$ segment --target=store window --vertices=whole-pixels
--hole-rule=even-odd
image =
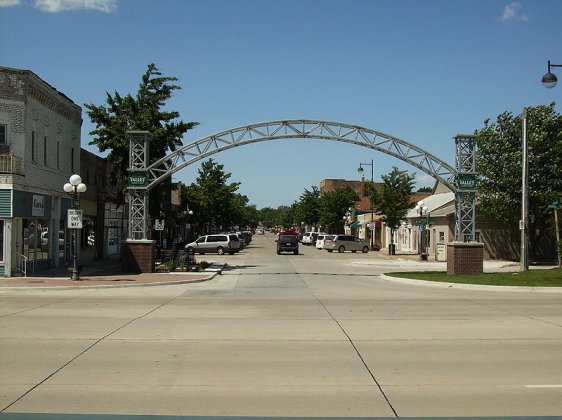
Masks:
[[[48,219],[23,219],[23,254],[30,260],[45,260],[49,259],[49,243],[50,239],[48,227]]]

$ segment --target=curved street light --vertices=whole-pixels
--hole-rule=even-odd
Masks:
[[[554,87],[557,83],[557,79],[556,75],[551,72],[551,68],[556,67],[562,67],[562,64],[553,64],[552,65],[550,61],[548,61],[548,71],[542,78],[542,83],[544,87],[549,88],[549,89]]]
[[[370,247],[372,249],[374,249],[374,237],[375,233],[374,220],[374,210],[372,202],[371,203],[371,222],[372,228],[369,233]],[[360,164],[357,170],[362,176],[364,172],[363,166],[370,166],[371,168],[371,181],[374,185],[374,161],[375,160],[371,159],[371,163],[360,163]]]
[[[73,174],[70,178],[68,183],[64,183],[63,189],[65,192],[72,196],[72,209],[76,210],[80,208],[80,194],[86,192],[87,188],[86,184],[82,183],[81,175]],[[78,232],[79,228],[75,228],[74,238],[73,255],[73,263],[72,280],[80,280],[80,273],[78,267]],[[81,223],[81,216],[80,218],[80,225]]]

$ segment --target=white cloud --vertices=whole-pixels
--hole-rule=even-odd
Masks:
[[[0,7],[10,7],[17,6],[21,4],[21,0],[0,0]]]
[[[527,21],[529,20],[528,16],[522,13],[522,7],[520,3],[516,2],[512,2],[506,5],[505,5],[503,13],[501,19],[503,21],[515,20],[516,21]]]
[[[117,0],[35,0],[35,7],[43,11],[53,13],[76,10],[92,10],[107,13],[111,13],[117,9]]]
[[[416,174],[416,176],[415,180],[416,184],[426,186],[424,185],[429,185],[433,186],[436,180],[431,176],[427,174],[423,173],[419,174]]]

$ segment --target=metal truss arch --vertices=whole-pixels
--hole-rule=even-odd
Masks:
[[[355,125],[326,121],[298,119],[300,120],[282,120],[265,122],[242,126],[207,136],[177,149],[168,155],[151,164],[147,169],[148,173],[148,190],[163,180],[187,166],[216,153],[240,146],[263,141],[279,139],[295,139],[299,138],[338,141],[365,147],[381,152],[399,159],[417,168],[443,183],[453,191],[457,191],[455,180],[456,174],[455,168],[421,148],[396,137],[374,130]]]

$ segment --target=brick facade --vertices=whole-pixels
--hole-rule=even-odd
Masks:
[[[128,240],[123,243],[122,252],[122,269],[126,272],[150,273],[155,271],[155,246],[156,242],[151,240]]]
[[[469,243],[453,242],[447,244],[447,274],[452,275],[466,275],[483,274],[483,244],[479,243]]]

